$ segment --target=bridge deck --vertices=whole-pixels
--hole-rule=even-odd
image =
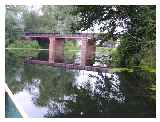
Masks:
[[[53,37],[61,39],[88,39],[95,38],[96,34],[94,33],[81,33],[71,34],[67,34],[53,33],[26,33],[25,32],[24,37],[33,38],[46,38]]]
[[[67,69],[82,70],[92,71],[97,72],[109,72],[110,69],[108,67],[94,66],[84,66],[77,64],[73,64],[59,63],[49,63],[48,61],[34,60],[28,59],[30,60],[26,60],[25,63],[32,64],[43,64],[51,66],[56,67]]]

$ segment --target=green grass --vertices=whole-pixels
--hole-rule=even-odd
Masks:
[[[153,73],[157,72],[156,71],[156,69],[155,68],[145,67],[138,66],[134,66],[132,67],[114,67],[110,70],[113,72],[120,72],[124,71],[133,72],[133,71],[135,68],[139,68],[139,69],[143,70]]]
[[[147,67],[140,67],[143,69],[150,72],[156,72],[156,69],[155,68]]]
[[[112,67],[111,72],[123,72],[124,71],[133,72],[133,69],[129,68],[113,68]]]
[[[112,48],[100,47],[96,47],[96,52],[99,52],[106,53],[107,54],[112,52],[110,51],[112,51],[116,48]]]
[[[28,48],[35,49],[39,49],[40,47],[38,43],[39,42],[34,41],[30,42],[32,41],[19,40],[15,41],[15,42],[10,44],[8,47],[9,48],[19,48],[30,49]]]

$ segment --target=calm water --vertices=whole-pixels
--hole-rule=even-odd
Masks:
[[[33,52],[25,51],[6,51],[6,81],[9,87],[14,94],[14,97],[18,104],[22,107],[29,117],[155,117],[156,115],[155,90],[151,88],[154,84],[155,86],[156,77],[155,73],[153,73],[139,69],[134,69],[133,72],[126,71],[114,73],[104,73],[81,70],[81,71],[56,68],[49,66],[36,64],[24,64],[24,59],[29,56],[31,56],[36,59],[47,60],[48,55],[47,51],[31,51]],[[79,62],[79,51],[71,54],[65,54],[65,62],[70,63]],[[103,55],[97,53],[97,56]]]

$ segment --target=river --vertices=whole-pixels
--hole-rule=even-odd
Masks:
[[[156,80],[156,73],[138,68],[135,68],[131,70],[116,71],[103,73],[101,72],[97,72],[81,70],[72,70],[37,64],[25,64],[24,61],[27,57],[31,56],[35,59],[48,60],[48,55],[47,51],[39,51],[11,50],[6,50],[6,82],[9,87],[13,93],[16,101],[18,105],[22,107],[29,117],[33,118],[37,118],[45,117],[49,118],[58,117],[119,117],[156,117],[156,94],[155,90]],[[79,50],[71,54],[65,54],[65,63],[78,63],[80,56]],[[95,56],[102,56],[102,53],[97,52]],[[93,62],[96,64],[99,62]]]

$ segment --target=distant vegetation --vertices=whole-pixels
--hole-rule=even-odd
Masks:
[[[8,46],[8,52],[12,53],[16,56],[18,57],[21,56],[19,57],[28,56],[36,56],[38,54],[38,50],[36,50],[40,48],[40,47],[37,41],[30,42],[32,41],[28,42],[24,40],[17,40],[15,41]]]
[[[17,40],[15,41],[8,46],[8,48],[24,48],[25,49],[29,48],[30,50],[30,48],[35,49],[41,48],[40,47],[37,41],[31,41],[21,40]]]
[[[77,43],[76,41],[66,41],[64,45],[64,49],[68,51],[75,51],[80,49],[80,47]]]

